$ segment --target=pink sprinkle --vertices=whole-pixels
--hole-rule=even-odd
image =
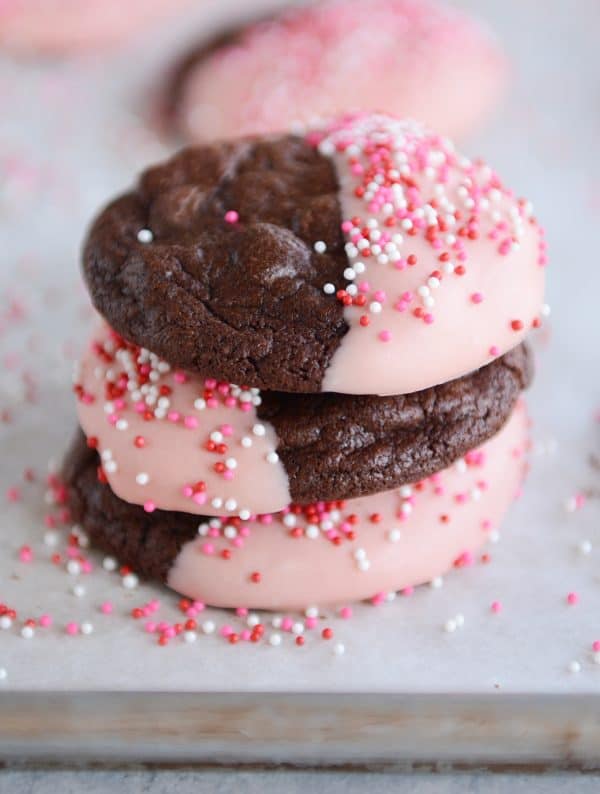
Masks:
[[[375,290],[374,296],[375,300],[382,303],[386,301],[386,296],[387,298],[385,291],[381,290],[377,290],[376,292]]]
[[[155,622],[149,621],[145,623],[144,627],[146,632],[150,633],[154,633],[155,632],[157,627]]]
[[[284,617],[281,624],[281,628],[285,631],[290,631],[293,625],[293,621],[291,617],[287,616],[288,617]]]
[[[578,603],[579,602],[579,598],[578,594],[574,592],[570,592],[567,596],[567,603],[570,605],[574,605]]]
[[[233,633],[233,627],[230,625],[226,624],[221,627],[221,628],[219,632],[221,636],[226,637]]]
[[[205,504],[207,497],[205,493],[203,492],[198,492],[193,495],[192,499],[196,504],[201,505]]]
[[[28,563],[33,560],[33,554],[31,548],[26,545],[21,547],[19,551],[19,558],[21,562]]]
[[[477,304],[481,303],[483,301],[483,297],[482,293],[478,292],[476,292],[471,295],[471,299],[472,303]]]
[[[9,502],[18,502],[21,498],[21,493],[19,488],[15,487],[10,487],[6,493],[6,497]]]
[[[221,425],[220,429],[223,435],[228,437],[232,435],[233,433],[233,429],[232,425],[228,424],[225,424]]]
[[[600,640],[597,640],[593,642],[592,647],[593,651],[597,652],[600,651]]]
[[[307,629],[313,629],[317,626],[318,620],[317,618],[313,617],[307,617],[304,622],[306,630]]]
[[[184,497],[189,498],[193,496],[193,488],[189,485],[185,485],[182,490],[182,495],[183,493]]]
[[[70,622],[66,625],[65,629],[66,633],[71,636],[78,634],[79,630],[79,625],[75,622]]]
[[[199,612],[204,610],[205,609],[205,605],[203,602],[199,601],[194,601],[192,605],[195,610]]]
[[[144,503],[143,507],[146,512],[151,513],[155,511],[156,507],[155,503],[153,501],[149,500]]]
[[[236,223],[239,219],[239,215],[237,211],[233,210],[230,210],[225,213],[224,220],[228,223],[232,224]]]
[[[249,629],[245,629],[241,632],[240,636],[243,641],[248,641],[251,639],[252,633]]]
[[[352,613],[352,608],[350,606],[346,606],[341,608],[339,612],[340,616],[344,619],[349,619],[352,617],[353,611]]]
[[[502,611],[502,606],[501,602],[497,601],[493,601],[491,605],[491,611],[494,613],[498,613]]]
[[[112,603],[110,601],[106,601],[101,604],[100,609],[101,612],[106,615],[112,614],[114,608]]]
[[[384,342],[389,342],[392,338],[392,334],[390,330],[384,329],[378,335],[380,340]]]
[[[489,347],[489,355],[495,357],[499,355],[500,351],[498,347],[499,346],[493,345]]]
[[[409,596],[413,595],[414,591],[414,587],[413,586],[409,586],[404,588],[401,592],[403,596]]]
[[[248,614],[248,609],[244,607],[237,607],[235,611],[237,616],[240,617],[246,617]]]
[[[41,616],[40,617],[38,621],[38,622],[40,626],[46,628],[51,626],[52,624],[52,619],[50,615],[45,614]]]
[[[424,322],[427,324],[432,324],[434,321],[434,317],[431,313],[426,313],[423,317]]]
[[[182,384],[187,382],[188,378],[187,374],[183,372],[179,371],[178,371],[174,373],[173,377],[176,383]]]
[[[192,416],[186,416],[184,419],[184,426],[189,429],[196,429],[198,426],[198,420],[196,417]]]
[[[222,474],[222,475],[225,480],[230,481],[234,479],[234,471],[232,470],[226,469]]]
[[[202,547],[202,552],[207,555],[213,555],[215,551],[215,548],[213,544],[209,543],[205,543]]]

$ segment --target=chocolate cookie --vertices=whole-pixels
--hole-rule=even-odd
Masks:
[[[189,149],[143,174],[136,188],[107,207],[93,224],[84,251],[84,272],[94,304],[120,334],[176,366],[227,381],[265,389],[296,392],[328,391],[359,394],[405,394],[460,377],[515,347],[538,321],[543,299],[544,243],[528,203],[517,201],[488,166],[458,157],[449,141],[385,115],[347,117],[301,137],[291,136],[226,142]]]
[[[64,472],[73,519],[80,524],[94,544],[143,576],[164,582],[182,594],[213,606],[281,609],[292,609],[372,598],[378,603],[390,592],[429,581],[454,567],[469,564],[492,530],[497,531],[501,519],[522,481],[527,443],[527,417],[521,400],[503,429],[479,449],[467,453],[461,462],[411,486],[353,500],[326,501],[244,521],[236,517],[204,519],[186,513],[159,511],[149,514],[140,507],[121,500],[98,477],[99,457],[79,435],[69,455]]]
[[[351,498],[393,488],[427,476],[451,464],[456,458],[496,433],[508,417],[521,390],[527,386],[531,377],[531,359],[524,344],[479,370],[454,381],[404,396],[375,396],[324,394],[306,395],[248,389],[174,369],[147,350],[127,343],[105,324],[97,330],[81,360],[75,383],[80,425],[102,457],[105,474],[115,493],[128,502],[144,505],[149,512],[157,508],[218,515],[251,515],[281,510],[290,502],[307,503],[325,499]]]

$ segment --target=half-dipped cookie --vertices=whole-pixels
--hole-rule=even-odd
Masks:
[[[383,491],[422,479],[442,469],[495,434],[507,420],[522,389],[530,383],[532,365],[526,346],[522,345],[467,376],[408,395],[382,396],[269,392],[218,381],[174,368],[146,349],[126,342],[104,323],[94,333],[75,375],[79,420],[90,446],[100,454],[101,474],[118,496],[151,512],[157,509],[214,515],[248,515],[283,510],[290,502],[301,503],[353,498]]]
[[[487,164],[461,156],[447,139],[385,114],[345,117],[299,135],[225,142],[189,149],[143,174],[135,189],[110,204],[91,227],[84,253],[84,272],[94,304],[118,333],[177,367],[255,388],[294,392],[330,391],[353,394],[406,394],[456,379],[481,367],[518,345],[540,319],[543,303],[545,241],[528,202],[517,199]]]
[[[214,606],[282,609],[331,604],[374,597],[429,581],[456,565],[470,564],[476,551],[496,529],[519,488],[524,473],[527,442],[527,418],[521,401],[502,430],[487,443],[437,474],[401,489],[347,501],[327,501],[243,520],[236,518],[202,518],[186,513],[157,510],[151,514],[118,498],[98,476],[99,457],[80,435],[65,462],[64,472],[73,518],[83,527],[93,544],[145,576],[163,582],[184,595]]]

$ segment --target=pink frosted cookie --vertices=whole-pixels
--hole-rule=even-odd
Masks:
[[[242,387],[174,369],[147,350],[125,342],[103,323],[94,334],[76,374],[75,383],[80,424],[90,444],[100,455],[103,473],[116,495],[151,512],[158,508],[208,515],[248,515],[283,510],[290,502],[303,503],[367,495],[409,483],[435,473],[497,432],[508,418],[521,391],[531,378],[531,358],[523,345],[467,377],[407,396],[296,395]]]
[[[135,188],[108,205],[92,226],[84,252],[84,272],[95,307],[123,337],[149,349],[173,365],[222,380],[269,390],[358,394],[408,394],[466,375],[516,347],[542,319],[547,244],[528,201],[516,197],[489,165],[460,154],[448,139],[387,114],[346,116],[309,129],[303,135],[224,142],[187,149],[143,174]]]
[[[136,35],[139,31],[175,14],[178,10],[191,6],[192,0],[117,0],[0,0],[0,47],[20,52],[39,52],[53,54],[110,45]]]
[[[463,13],[433,0],[326,0],[322,3],[286,12],[265,21],[242,28],[191,54],[177,71],[167,99],[177,126],[188,140],[199,142],[220,138],[287,130],[292,124],[351,110],[383,110],[419,120],[450,136],[462,136],[479,126],[501,99],[507,78],[507,63],[495,39],[486,28]]]
[[[411,486],[369,497],[300,507],[245,520],[229,518],[202,519],[188,514],[158,511],[150,515],[141,508],[119,500],[96,476],[98,456],[80,438],[71,452],[64,470],[73,514],[95,544],[144,575],[164,581],[175,590],[191,598],[215,606],[277,609],[291,609],[370,598],[383,599],[385,594],[427,582],[447,572],[451,567],[473,563],[475,553],[496,529],[520,486],[525,469],[524,453],[527,447],[527,417],[521,401],[506,426],[491,440],[450,467]]]

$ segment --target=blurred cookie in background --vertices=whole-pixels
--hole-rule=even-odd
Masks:
[[[0,0],[0,48],[19,53],[53,55],[115,45],[174,16],[178,13],[197,4],[192,0],[83,0]]]
[[[504,93],[509,71],[507,60],[492,32],[478,21],[457,10],[433,0],[325,0],[320,3],[290,9],[233,29],[189,52],[176,67],[164,101],[168,125],[188,141],[195,142],[288,129],[295,121],[303,123],[349,110],[383,110],[416,119],[449,136],[461,138],[477,129],[498,105]]]

